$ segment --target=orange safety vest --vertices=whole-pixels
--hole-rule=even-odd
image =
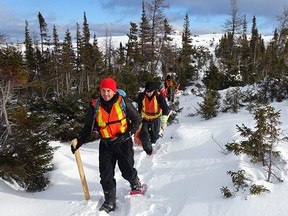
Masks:
[[[142,117],[146,120],[153,120],[159,117],[162,113],[162,109],[161,109],[156,97],[155,95],[150,102],[148,98],[145,94],[143,101],[142,102],[142,106],[141,113]],[[157,95],[161,94],[158,91]]]
[[[166,86],[173,86],[173,84],[172,80],[166,80]]]
[[[120,104],[123,99],[121,95],[118,99],[112,106],[112,108],[110,114],[105,111],[100,104],[98,112],[96,118],[96,122],[97,122],[100,129],[99,131],[101,135],[102,138],[115,138],[117,134],[126,132],[128,128],[128,124],[125,112],[122,109]]]

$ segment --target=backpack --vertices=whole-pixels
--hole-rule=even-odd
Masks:
[[[122,89],[117,89],[117,91],[119,94],[120,95],[124,97],[126,97],[126,92]]]

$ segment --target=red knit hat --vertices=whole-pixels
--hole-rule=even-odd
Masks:
[[[103,88],[107,88],[111,89],[115,94],[117,92],[116,81],[111,78],[105,78],[101,81],[100,86],[100,92]]]

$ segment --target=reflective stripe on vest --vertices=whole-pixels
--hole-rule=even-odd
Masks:
[[[96,122],[97,122],[100,129],[99,131],[103,139],[104,138],[115,138],[117,134],[126,132],[128,128],[127,118],[125,113],[122,109],[120,104],[122,99],[124,99],[120,95],[119,98],[112,106],[112,108],[110,114],[105,111],[100,104],[98,113],[96,117]]]
[[[142,108],[141,113],[142,117],[146,120],[153,120],[159,117],[162,113],[162,109],[161,109],[156,97],[155,95],[150,102],[148,98],[145,94],[143,101],[142,102]],[[159,94],[160,93],[156,94],[159,95]]]

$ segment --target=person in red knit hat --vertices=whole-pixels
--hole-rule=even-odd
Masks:
[[[100,183],[104,192],[104,196],[105,200],[99,210],[101,211],[110,212],[115,210],[116,206],[116,181],[114,177],[116,163],[118,160],[118,165],[124,179],[130,182],[131,191],[142,191],[142,186],[138,177],[137,171],[134,167],[134,157],[133,142],[131,137],[136,131],[141,123],[142,119],[141,116],[133,105],[130,99],[121,95],[117,91],[116,81],[111,78],[104,78],[100,84],[100,99],[92,101],[87,114],[85,124],[80,134],[77,138],[78,143],[75,149],[71,144],[71,150],[73,154],[84,144],[91,133],[91,131],[95,130],[100,134],[99,155],[99,159]],[[125,110],[123,110],[123,101],[125,105]]]
[[[105,78],[101,81],[100,86],[100,90],[104,88],[108,88],[110,89],[115,93],[117,92],[117,88],[116,85],[117,87],[115,80],[114,80],[111,78]]]

